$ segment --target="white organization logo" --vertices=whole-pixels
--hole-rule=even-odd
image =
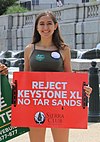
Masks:
[[[45,116],[43,112],[37,112],[35,115],[34,119],[37,124],[43,124],[45,121]]]

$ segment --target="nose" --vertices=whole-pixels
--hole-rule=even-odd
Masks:
[[[46,23],[44,26],[45,31],[46,30],[48,29],[48,25]]]

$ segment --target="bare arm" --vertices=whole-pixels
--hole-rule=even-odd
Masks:
[[[66,45],[63,51],[64,61],[64,71],[67,72],[72,72],[71,61],[71,59],[70,48],[67,46]]]
[[[71,63],[71,58],[70,49],[67,45],[64,50],[64,54],[63,52],[64,56],[64,71],[67,72],[72,72]],[[89,97],[92,91],[92,88],[88,86],[84,86],[85,91],[88,97]]]
[[[24,53],[24,71],[30,71],[30,58],[31,50],[31,48],[32,50],[31,45],[29,45],[25,48]]]

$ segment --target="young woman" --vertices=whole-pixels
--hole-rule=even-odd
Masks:
[[[71,65],[70,48],[64,42],[60,34],[59,27],[56,19],[52,12],[48,11],[46,12],[44,12],[39,15],[38,16],[36,20],[35,25],[33,39],[32,43],[28,45],[25,49],[24,56],[25,61],[24,68],[25,71],[32,71],[51,72],[72,72]],[[51,128],[52,133],[54,141],[55,142],[68,142],[68,140],[69,130],[64,128]],[[30,135],[30,141],[33,142],[45,142],[45,136],[46,128],[30,128],[29,137]],[[85,89],[86,92],[89,96],[90,94],[92,89],[91,88],[86,86]]]
[[[0,63],[0,73],[4,75],[7,75],[8,73],[8,69],[4,64]]]

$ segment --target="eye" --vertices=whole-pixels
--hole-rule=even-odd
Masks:
[[[37,24],[42,25],[44,25],[44,23],[45,22],[41,21]]]
[[[51,25],[53,24],[50,22],[46,24]]]
[[[39,25],[44,25],[44,23],[40,23]]]

